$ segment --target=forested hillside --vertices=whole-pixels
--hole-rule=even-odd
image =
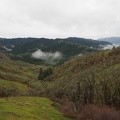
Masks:
[[[50,84],[48,93],[58,98],[65,98],[69,99],[73,101],[79,101],[84,104],[89,103],[99,103],[112,106],[112,105],[118,107],[116,108],[120,108],[120,99],[119,101],[120,95],[120,48],[115,48],[112,50],[102,51],[102,52],[89,55],[82,56],[65,63],[65,64],[59,67],[55,70],[53,75],[47,78],[46,81],[50,81]]]
[[[46,95],[56,100],[67,100],[68,102],[64,104],[63,110],[66,116],[71,116],[73,117],[76,112],[79,113],[83,112],[84,113],[78,115],[77,119],[80,120],[85,120],[89,119],[96,120],[102,120],[104,119],[109,120],[116,119],[114,120],[119,120],[120,118],[119,113],[116,113],[113,109],[109,110],[109,107],[115,108],[119,110],[120,108],[120,48],[115,48],[112,50],[102,51],[102,52],[84,56],[79,57],[70,61],[59,67],[55,70],[53,75],[47,78],[44,83],[47,81],[48,86],[46,88]],[[101,105],[104,106],[109,106],[108,108],[104,107],[100,107]],[[83,105],[88,105],[83,107],[82,108]],[[88,104],[93,104],[89,106]],[[96,106],[93,105],[95,104]]]
[[[55,39],[39,38],[17,38],[9,39],[1,38],[0,41],[0,49],[10,55],[11,58],[15,60],[20,60],[31,63],[38,64],[59,64],[62,60],[62,62],[67,61],[72,58],[77,56],[80,54],[84,54],[93,52],[97,52],[100,47],[100,45],[106,45],[111,44],[110,42],[100,41],[98,41],[90,39],[80,38],[71,37],[69,38],[63,39],[59,38]],[[56,52],[59,52],[61,54],[57,57],[60,59],[58,59],[53,56]],[[36,52],[37,50],[37,56],[32,57],[32,54]],[[51,59],[48,61],[54,61],[53,63],[46,61],[46,59]],[[43,54],[47,56],[45,58],[43,55]],[[41,51],[41,52],[39,51],[40,49]]]

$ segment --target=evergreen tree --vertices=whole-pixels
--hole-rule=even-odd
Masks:
[[[43,70],[44,69],[40,68],[39,77],[38,75],[38,80],[42,80],[48,76],[51,76],[49,75],[53,74],[53,69],[50,67],[48,68],[47,69],[43,71]]]
[[[44,69],[40,68],[39,77],[38,75],[38,80],[43,80],[44,78],[43,73],[44,75],[43,70]]]

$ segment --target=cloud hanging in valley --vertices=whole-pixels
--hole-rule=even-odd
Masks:
[[[103,50],[109,50],[114,48],[112,47],[119,47],[120,45],[118,44],[111,44],[113,45],[107,44],[109,45],[100,45],[99,47]]]
[[[42,52],[39,48],[38,50],[33,53],[32,52],[32,57],[36,59],[40,59],[46,61],[46,63],[51,64],[55,64],[62,58],[62,54],[61,53],[57,51],[53,53],[51,52]]]

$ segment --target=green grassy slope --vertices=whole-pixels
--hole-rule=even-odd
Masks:
[[[37,79],[40,67],[44,67],[42,66],[37,65],[39,66],[37,66],[26,63],[25,62],[17,61],[10,60],[9,57],[6,56],[2,53],[0,53],[0,78],[7,80],[19,82],[26,84],[28,82],[32,80],[36,80]]]
[[[21,96],[25,95],[23,96],[28,95],[29,95],[29,90],[28,86],[17,82],[9,81],[1,79],[0,80],[0,97],[13,96],[18,96],[23,95]]]
[[[13,96],[28,95],[29,90],[33,89],[31,88],[31,84],[32,84],[37,81],[38,81],[38,77],[40,68],[42,67],[43,69],[47,68],[46,66],[38,65],[34,65],[30,64],[20,61],[14,61],[12,60],[7,56],[1,52],[0,53],[0,96],[2,97],[7,96],[5,97],[9,96]]]
[[[58,109],[59,109],[59,104],[55,103],[54,103],[48,99],[47,98],[31,97],[12,97],[8,98],[0,98],[0,120],[70,120],[67,118],[63,117],[62,113],[60,113]]]

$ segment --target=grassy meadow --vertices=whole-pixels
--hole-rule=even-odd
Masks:
[[[50,100],[46,98],[34,97],[7,97],[5,98],[0,98],[0,120],[70,120],[67,118],[63,117],[62,113],[60,111],[59,113],[60,105],[57,103],[55,103]]]

